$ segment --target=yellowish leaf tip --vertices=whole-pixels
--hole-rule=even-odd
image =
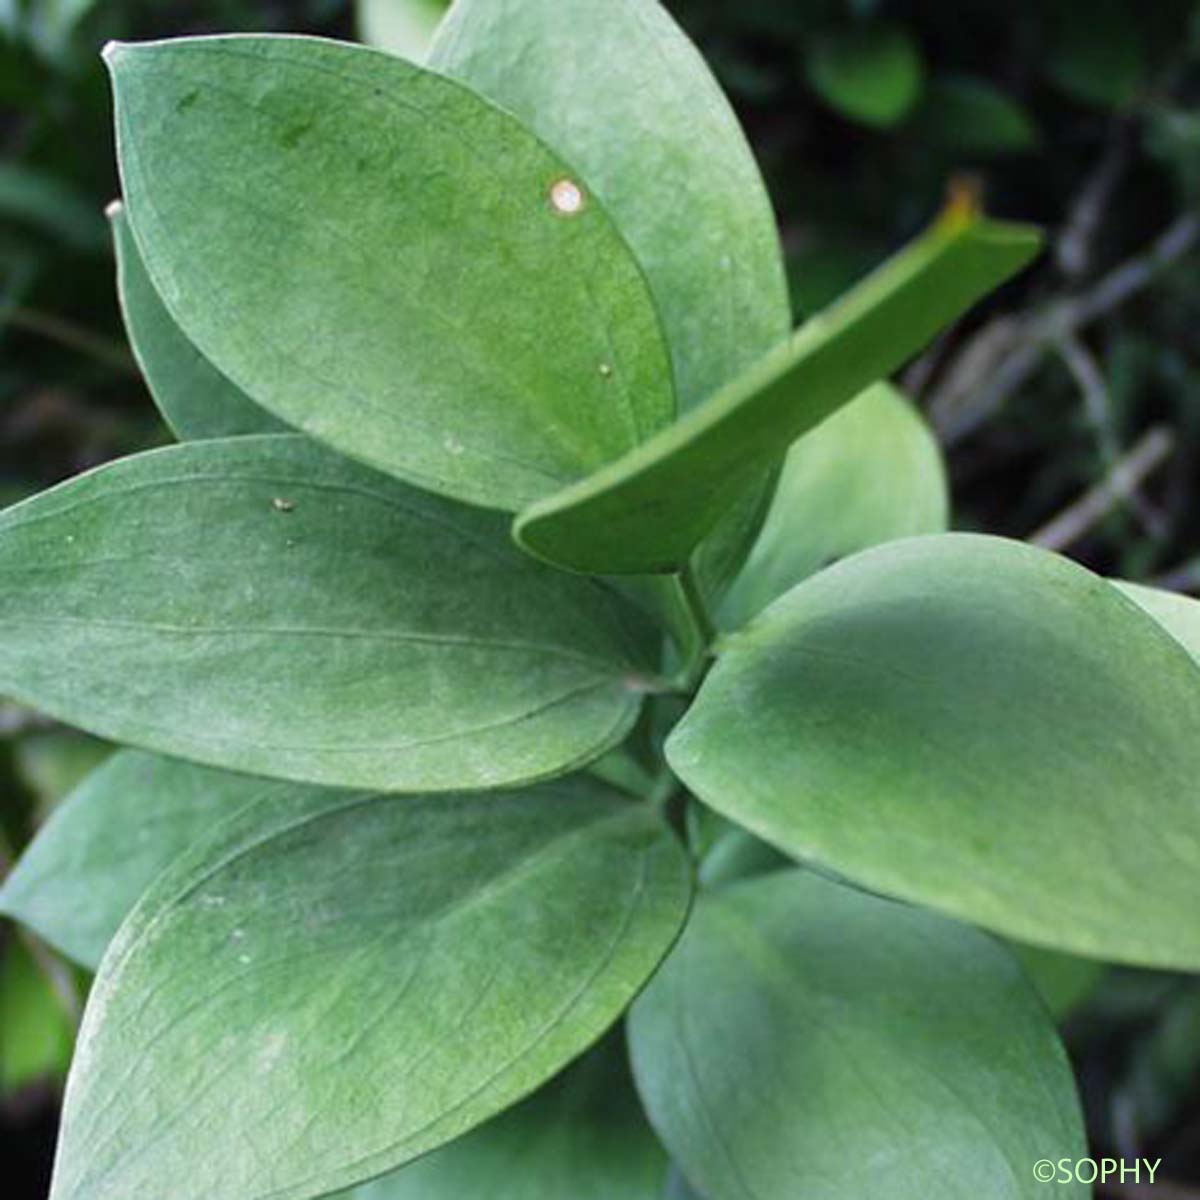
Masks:
[[[939,224],[944,228],[954,231],[968,227],[981,219],[984,213],[984,189],[982,181],[977,175],[959,174],[951,178],[948,185],[946,202],[939,219]]]

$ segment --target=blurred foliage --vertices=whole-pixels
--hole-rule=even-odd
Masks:
[[[948,454],[957,525],[1040,540],[1104,571],[1200,591],[1200,283],[1200,0],[739,0],[667,0],[711,60],[746,124],[779,210],[798,318],[812,313],[921,227],[939,206],[951,176],[975,177],[993,214],[1041,222],[1053,235],[1043,261],[941,341],[906,372],[906,387],[934,423]],[[96,52],[105,40],[228,30],[295,30],[352,38],[358,25],[348,0],[0,0],[0,503],[166,436],[137,377],[120,327],[103,206],[118,193],[106,81]],[[1057,1012],[1080,1073],[1095,1152],[1159,1157],[1180,1195],[1200,1194],[1200,983],[1195,978],[1112,969],[1024,950],[1021,957]],[[43,948],[3,930],[0,961],[0,1153],[20,1179],[26,1162],[32,1183],[18,1195],[43,1196],[54,1081],[61,1071],[80,983]],[[0,703],[0,855],[15,854],[46,811],[105,748]],[[416,25],[382,0],[364,5],[362,28],[380,39],[423,35],[436,0],[415,0]]]

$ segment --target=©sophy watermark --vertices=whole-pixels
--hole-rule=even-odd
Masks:
[[[1077,1182],[1090,1185],[1099,1182],[1142,1183],[1153,1184],[1162,1160],[1135,1159],[1129,1160],[1110,1158],[1095,1159],[1087,1158],[1078,1159],[1062,1158],[1057,1160],[1043,1159],[1034,1164],[1033,1174],[1036,1181],[1046,1183],[1066,1183]]]

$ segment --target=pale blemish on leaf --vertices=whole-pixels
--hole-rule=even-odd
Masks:
[[[277,512],[288,513],[294,511],[295,507],[294,501],[281,497],[275,497],[272,502],[273,507]]]
[[[553,183],[550,189],[550,199],[553,209],[559,214],[565,216],[575,216],[582,212],[586,204],[586,196],[581,186],[570,178],[562,178]]]

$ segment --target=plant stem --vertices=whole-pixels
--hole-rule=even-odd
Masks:
[[[687,625],[688,645],[679,647],[686,663],[679,678],[682,690],[690,692],[695,688],[702,676],[713,645],[718,636],[718,631],[709,610],[693,566],[689,563],[674,576],[681,610]]]
[[[706,652],[716,640],[718,633],[715,623],[710,614],[693,566],[689,562],[678,575],[681,592],[698,637]]]

